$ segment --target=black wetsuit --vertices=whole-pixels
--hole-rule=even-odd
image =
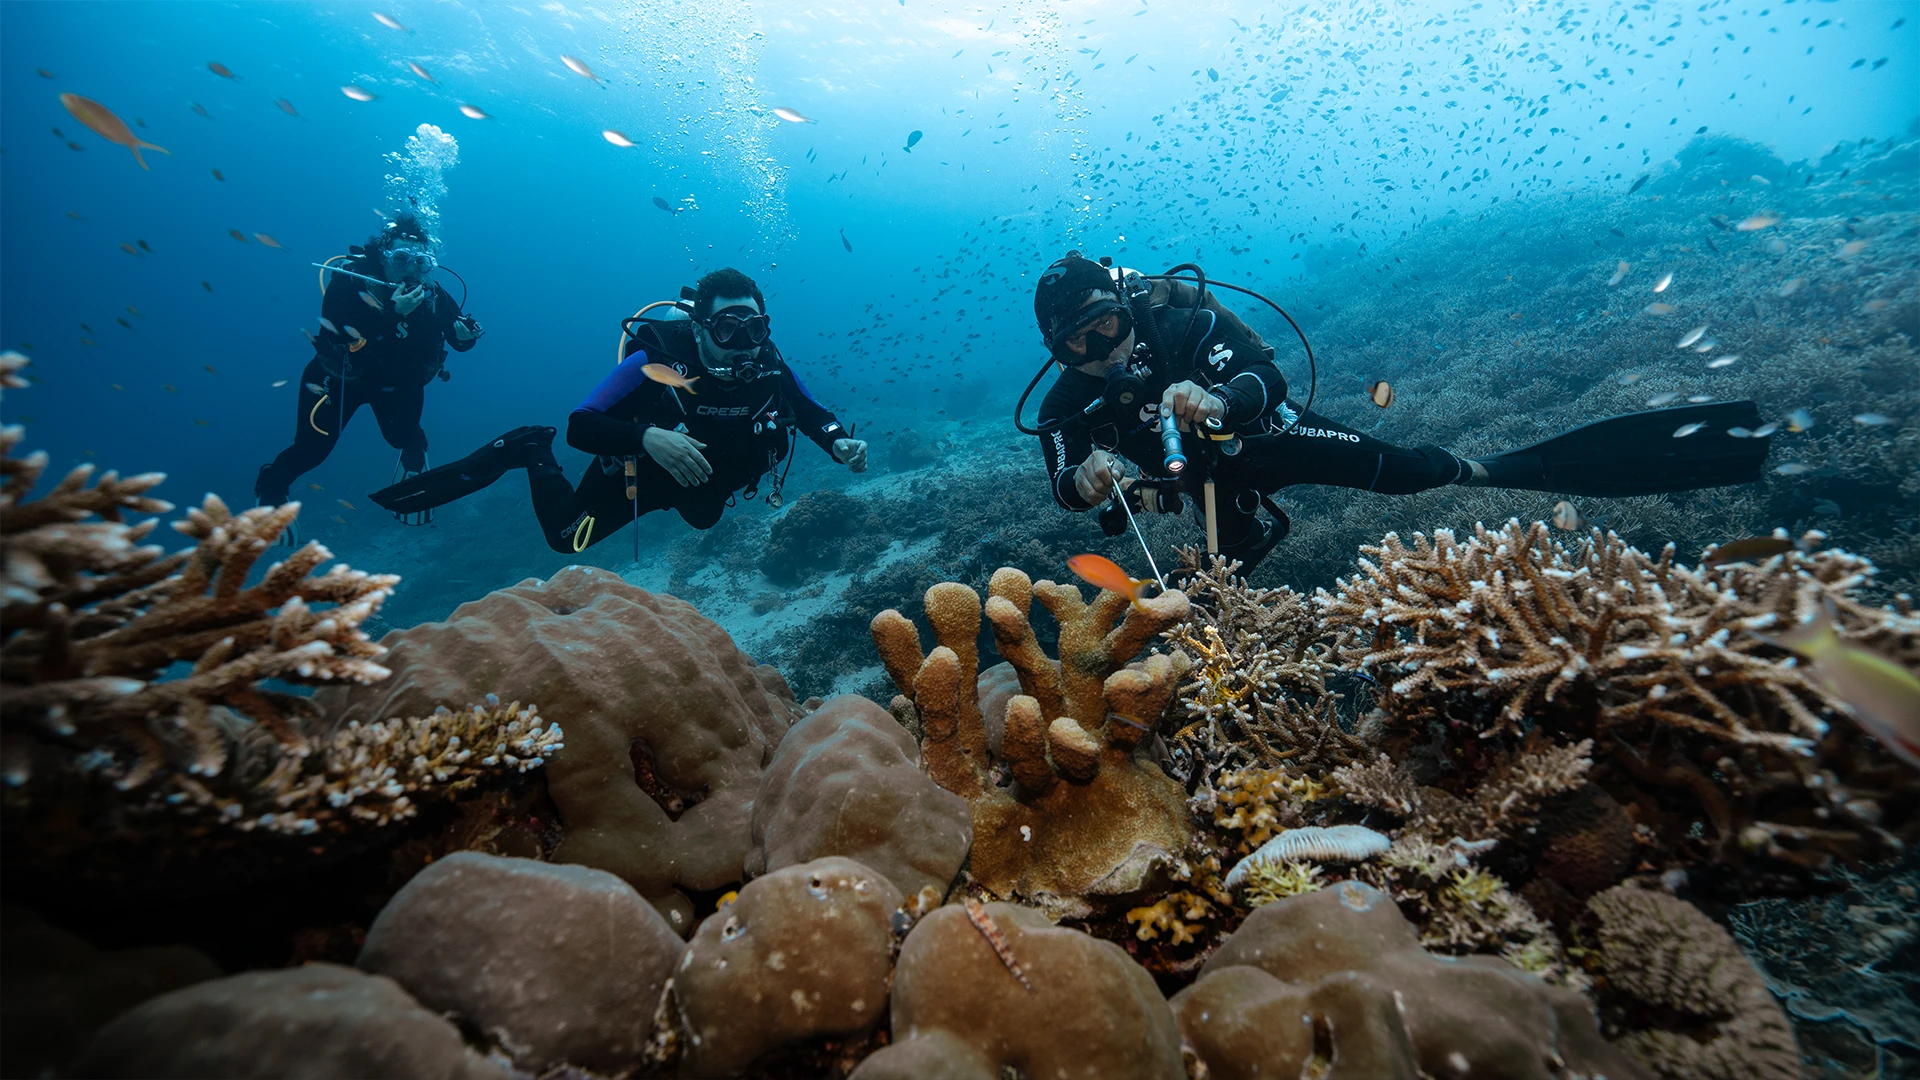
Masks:
[[[1083,411],[1104,393],[1105,381],[1071,368],[1061,373],[1040,406],[1042,451],[1054,498],[1062,507],[1079,512],[1094,508],[1080,497],[1073,480],[1077,468],[1096,447],[1114,452],[1139,465],[1147,476],[1166,480],[1157,411],[1166,387],[1187,379],[1203,386],[1227,404],[1226,426],[1243,435],[1243,451],[1235,457],[1219,457],[1213,468],[1220,544],[1227,553],[1260,539],[1255,524],[1260,496],[1296,484],[1332,485],[1403,495],[1451,483],[1461,475],[1461,462],[1441,447],[1402,448],[1360,433],[1324,417],[1286,404],[1287,385],[1261,338],[1208,292],[1207,303],[1193,314],[1194,286],[1156,281],[1144,316],[1153,319],[1170,361],[1154,355],[1147,327],[1138,327],[1134,369],[1144,377],[1146,392],[1128,411],[1107,403],[1088,416]],[[1189,459],[1201,450],[1197,436],[1183,433]]]
[[[460,353],[473,348],[476,339],[458,340],[453,333],[461,308],[443,288],[434,283],[426,301],[403,317],[392,308],[389,289],[343,274],[332,274],[323,298],[322,317],[336,329],[323,328],[315,338],[315,356],[302,371],[296,411],[294,442],[258,473],[254,494],[265,504],[286,503],[291,485],[300,476],[321,464],[334,448],[345,425],[363,404],[370,404],[384,439],[402,453],[402,465],[411,472],[425,468],[428,440],[420,424],[425,385],[441,373],[448,346]],[[377,277],[381,271],[376,259],[361,257],[346,263],[344,268]],[[377,310],[359,297],[365,290],[374,290],[382,306]],[[356,352],[351,346],[355,340],[366,341]]]
[[[569,415],[568,444],[596,455],[576,487],[567,483],[551,456],[528,467],[534,507],[549,545],[556,551],[574,553],[602,540],[643,514],[670,507],[697,530],[713,527],[740,488],[752,495],[760,479],[788,456],[791,431],[807,436],[831,456],[834,441],[849,436],[831,412],[810,397],[770,339],[761,349],[756,377],[720,380],[705,369],[688,320],[644,323],[628,346],[626,359]],[[703,444],[712,475],[703,483],[684,487],[645,453],[643,437],[649,427],[680,429]],[[696,381],[689,392],[648,379],[641,369],[647,363],[663,364]],[[627,458],[635,458],[636,474],[630,481],[624,472]]]

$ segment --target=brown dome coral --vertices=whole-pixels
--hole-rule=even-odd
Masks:
[[[749,818],[761,771],[799,710],[783,680],[773,670],[753,664],[720,628],[681,600],[636,589],[606,571],[570,566],[548,581],[530,580],[462,606],[445,622],[423,624],[384,638],[395,678],[329,699],[341,721],[430,713],[441,704],[459,705],[489,693],[535,702],[566,730],[566,747],[547,763],[548,790],[565,823],[565,835],[552,857],[614,872],[660,908],[683,934],[691,929],[691,905],[680,889],[711,890],[739,881],[749,844]]]

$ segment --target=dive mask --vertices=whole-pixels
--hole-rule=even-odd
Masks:
[[[1056,353],[1071,365],[1105,361],[1134,330],[1134,321],[1128,306],[1118,301],[1102,301],[1086,308],[1065,333],[1059,335]],[[1069,343],[1077,339],[1084,340],[1085,354],[1072,352]]]
[[[749,309],[742,308],[737,310],[731,309],[716,313],[701,323],[708,331],[716,345],[724,349],[744,350],[761,346],[767,339],[770,332],[770,318],[763,313],[741,314]]]
[[[386,252],[383,259],[387,268],[394,276],[417,281],[424,280],[437,266],[437,262],[431,254],[421,249],[410,247],[399,247]]]

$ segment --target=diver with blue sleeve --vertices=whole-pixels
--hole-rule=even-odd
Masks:
[[[1439,446],[1397,447],[1328,418],[1288,400],[1288,384],[1274,363],[1274,350],[1217,299],[1200,269],[1190,264],[1150,277],[1070,253],[1042,272],[1034,297],[1035,316],[1051,357],[1016,405],[1016,426],[1039,437],[1053,499],[1066,510],[1083,511],[1107,504],[1100,517],[1110,535],[1125,530],[1130,511],[1180,512],[1186,495],[1196,498],[1213,548],[1253,569],[1291,527],[1271,496],[1283,487],[1311,483],[1403,495],[1451,484],[1609,497],[1669,492],[1757,481],[1768,450],[1767,438],[1736,438],[1729,429],[1758,427],[1758,407],[1751,401],[1706,403],[1607,418],[1526,448],[1478,459],[1462,458]],[[1042,400],[1037,427],[1027,428],[1019,416],[1038,381],[1053,366],[1061,374]],[[1124,457],[1139,467],[1139,479],[1125,477]],[[1697,423],[1696,435],[1675,439],[1675,431]]]
[[[522,427],[509,432],[465,458],[411,477],[371,495],[372,501],[395,514],[417,514],[487,487],[512,468],[526,468],[536,516],[549,546],[561,553],[579,552],[644,514],[671,507],[696,530],[712,528],[739,492],[753,499],[762,477],[772,477],[766,503],[779,507],[784,471],[797,436],[803,434],[839,463],[864,472],[868,448],[808,393],[771,339],[763,295],[752,279],[730,267],[707,274],[678,301],[650,305],[623,322],[619,366],[569,415],[567,444],[596,456],[576,486],[567,481],[552,451],[553,427]],[[642,319],[649,308],[670,305],[681,318]]]
[[[447,349],[466,353],[486,331],[430,276],[439,266],[432,252],[433,240],[415,215],[404,211],[350,255],[330,260],[321,273],[324,289],[319,333],[312,335],[315,355],[303,371],[297,401],[293,443],[256,474],[255,495],[263,506],[286,503],[294,480],[322,464],[336,445],[343,428],[362,404],[371,406],[383,438],[399,452],[398,472],[415,473],[427,468],[428,439],[421,425],[425,385],[448,377],[444,365]]]

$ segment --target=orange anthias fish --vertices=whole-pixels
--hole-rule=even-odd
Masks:
[[[143,170],[149,169],[140,152],[144,148],[171,155],[171,152],[162,147],[140,140],[122,120],[110,110],[96,101],[71,93],[62,93],[59,98],[69,112],[89,128],[107,140],[128,147]]]
[[[1082,579],[1099,588],[1126,596],[1135,607],[1146,610],[1142,601],[1146,588],[1157,585],[1152,579],[1138,579],[1130,577],[1121,567],[1106,557],[1095,554],[1081,554],[1068,558],[1067,563],[1069,570]]]
[[[673,387],[687,390],[688,394],[695,394],[692,385],[699,377],[688,378],[670,367],[656,363],[649,363],[642,366],[642,373],[648,378],[656,382]]]

